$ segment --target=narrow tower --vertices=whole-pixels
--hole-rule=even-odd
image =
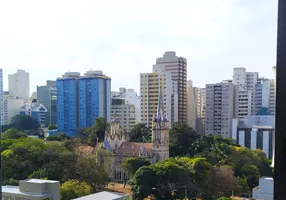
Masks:
[[[160,86],[159,84],[159,93],[158,106],[156,115],[153,116],[152,129],[152,150],[153,154],[152,163],[155,163],[161,160],[163,160],[169,157],[169,127],[167,117],[165,113],[164,114],[164,109],[161,84]]]

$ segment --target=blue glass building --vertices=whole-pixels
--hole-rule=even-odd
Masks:
[[[88,71],[85,76],[78,79],[78,84],[79,106],[79,128],[84,128],[94,126],[95,118],[100,117],[104,117],[108,123],[111,119],[111,79],[103,74],[102,71]]]
[[[61,78],[57,78],[57,107],[58,131],[63,131],[70,135],[73,135],[77,129],[81,129],[85,128],[90,127],[94,124],[96,117],[104,117],[108,123],[111,119],[111,79],[103,74],[102,71],[88,71],[83,77],[78,73],[67,73]]]
[[[80,75],[80,73],[74,72],[67,72],[62,78],[58,78],[56,83],[57,91],[57,123],[58,131],[62,131],[65,132],[70,135],[70,134],[75,133],[75,132],[78,127],[78,98],[77,91],[78,79]]]

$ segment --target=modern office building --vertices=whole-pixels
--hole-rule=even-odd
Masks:
[[[28,115],[32,117],[37,120],[41,127],[43,127],[47,126],[47,110],[44,105],[37,102],[37,100],[33,100],[31,104],[24,104],[20,109],[20,114],[23,115]]]
[[[16,97],[12,96],[10,96],[7,94],[8,95],[4,95],[4,115],[3,119],[4,121],[4,125],[8,125],[11,124],[11,120],[14,116],[19,115],[20,111],[20,108],[24,105],[24,101],[23,98]]]
[[[47,124],[57,124],[57,94],[56,81],[47,81],[46,85],[44,86],[37,86],[37,93],[36,91],[37,97],[37,101],[42,104],[47,108]]]
[[[112,98],[118,98],[123,99],[125,100],[125,104],[132,105],[134,105],[135,109],[135,123],[140,123],[141,121],[141,98],[137,93],[134,89],[127,89],[123,87],[122,87],[118,89],[120,90],[118,91],[112,91],[111,94]]]
[[[30,97],[29,74],[29,73],[24,70],[18,69],[16,73],[8,75],[9,88],[9,92],[10,96],[20,97],[24,99],[26,101],[28,101]]]
[[[152,125],[152,120],[157,111],[157,108],[160,88],[162,89],[163,96],[165,115],[167,115],[167,118],[170,123],[178,122],[178,94],[176,90],[177,86],[176,82],[172,81],[172,76],[170,72],[165,72],[159,71],[161,72],[147,73],[140,73],[140,82],[141,88],[140,86],[141,106],[141,122],[147,124],[151,129]]]
[[[136,113],[135,105],[130,104],[126,104],[126,102],[124,99],[120,99],[112,98],[111,113],[111,120],[118,120],[120,124],[122,129],[127,133],[131,133],[130,132],[135,125],[136,123],[136,117],[135,113]]]
[[[62,78],[58,78],[56,83],[57,87],[57,127],[59,131],[64,131],[70,134],[74,134],[76,130],[78,127],[78,88],[78,78],[80,77],[80,73],[76,72],[68,72],[64,74]]]
[[[182,123],[187,124],[187,59],[185,58],[176,56],[176,53],[172,51],[168,52],[164,52],[164,56],[156,59],[156,63],[153,67],[153,72],[157,72],[159,70],[163,70],[166,72],[170,72],[171,74],[172,80],[176,82],[178,86],[177,91],[178,89],[178,122]]]
[[[99,117],[103,117],[107,122],[111,122],[111,78],[105,75],[104,75],[102,71],[89,71],[85,73],[85,76],[78,78],[78,91],[79,123],[79,128],[85,128],[93,126],[95,121],[95,118]]]
[[[219,83],[215,84],[206,84],[206,109],[205,133],[208,134],[220,135],[226,138],[231,138],[232,134],[231,135],[232,129],[232,119],[237,117],[237,108],[236,104],[238,99],[238,86],[232,83]]]
[[[4,99],[3,84],[3,71],[0,67],[0,125],[4,125]]]
[[[58,124],[58,131],[63,131],[69,134],[75,134],[76,130],[85,128],[90,127],[94,124],[95,118],[100,117],[104,117],[108,123],[111,119],[111,81],[110,77],[106,76],[100,71],[88,71],[84,76],[80,76],[80,73],[74,72],[70,72],[66,73],[62,78],[57,78],[57,104]]]

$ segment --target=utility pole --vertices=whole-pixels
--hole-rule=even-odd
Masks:
[[[286,196],[286,192],[285,188],[286,182],[286,125],[285,121],[286,119],[286,66],[286,0],[278,0],[278,20],[277,43],[277,55],[276,78],[276,101],[275,132],[275,142],[274,177],[274,200],[284,200]]]

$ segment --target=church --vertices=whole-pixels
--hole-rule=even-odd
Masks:
[[[149,160],[153,164],[157,162],[165,159],[169,157],[169,124],[164,109],[163,102],[162,93],[160,90],[159,95],[157,113],[153,116],[152,125],[152,143],[145,143],[129,142],[128,134],[124,132],[120,125],[119,120],[115,119],[111,121],[110,126],[110,130],[106,132],[104,141],[102,145],[102,148],[112,153],[112,159],[109,173],[111,178],[115,180],[124,180],[129,179],[126,175],[121,168],[121,164],[127,159],[137,157],[143,157]]]

